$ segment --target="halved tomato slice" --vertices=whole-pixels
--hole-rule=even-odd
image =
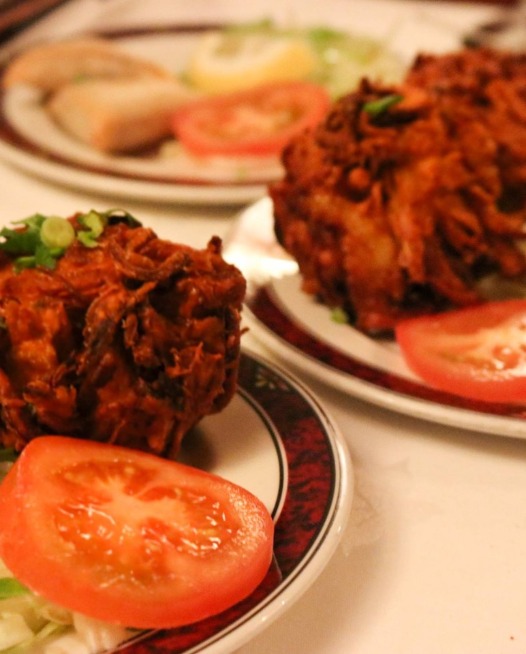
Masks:
[[[0,557],[19,580],[49,600],[71,610],[113,623],[140,628],[173,627],[197,621],[226,609],[250,594],[261,582],[270,566],[273,546],[273,524],[269,513],[259,500],[242,488],[218,477],[190,467],[126,448],[63,437],[43,436],[35,439],[26,447],[0,486]]]
[[[526,299],[491,302],[453,311],[401,321],[396,327],[395,334],[403,356],[412,370],[433,387],[465,397],[492,402],[526,402]]]
[[[243,91],[209,97],[192,102],[179,108],[173,117],[173,130],[176,137],[187,150],[196,155],[277,155],[291,138],[306,128],[317,124],[325,116],[330,104],[329,94],[322,86],[306,82],[285,82],[262,85]]]

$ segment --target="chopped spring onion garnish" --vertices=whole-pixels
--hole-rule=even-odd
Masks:
[[[390,108],[396,104],[397,104],[404,98],[398,94],[391,94],[375,100],[368,102],[363,105],[363,110],[372,117],[376,117],[386,112]]]
[[[65,249],[71,245],[75,238],[75,231],[73,225],[66,219],[56,216],[50,216],[45,219],[42,224],[40,230],[40,238],[43,244],[52,251],[54,248]]]
[[[347,313],[342,307],[337,307],[332,310],[331,314],[331,318],[334,322],[342,324],[346,324],[350,322],[349,317]]]
[[[64,252],[66,248],[74,239],[74,229],[67,220],[55,216],[47,217],[41,214],[37,214],[13,224],[21,226],[15,229],[4,228],[0,231],[0,235],[4,240],[0,244],[0,250],[15,256],[15,266],[17,270],[39,266],[51,269],[55,267],[56,261]],[[69,240],[71,235],[67,224],[73,231],[73,239]],[[61,245],[67,241],[67,245]]]
[[[46,216],[37,213],[30,217],[14,223],[15,229],[5,227],[0,230],[0,250],[15,257],[14,265],[17,271],[38,266],[50,269],[54,268],[58,260],[73,243],[77,240],[86,247],[92,248],[98,246],[98,241],[110,219],[114,218],[126,222],[131,226],[139,225],[138,221],[126,211],[112,209],[105,212],[99,212],[92,210],[85,214],[76,215],[76,219],[80,229],[75,230],[74,224],[67,219],[57,216]]]
[[[77,233],[77,238],[85,247],[92,248],[97,246],[97,239],[102,234],[107,223],[107,219],[106,215],[98,213],[94,211],[90,211],[90,212],[79,217],[78,221],[85,229]]]

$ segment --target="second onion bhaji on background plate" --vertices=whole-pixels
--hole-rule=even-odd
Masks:
[[[31,438],[52,433],[115,443],[166,455],[176,455],[183,436],[205,415],[221,410],[230,401],[236,387],[240,350],[240,313],[245,292],[245,281],[238,269],[222,260],[220,239],[212,238],[205,249],[197,250],[158,238],[154,232],[125,215],[111,215],[95,247],[86,247],[77,238],[51,268],[41,266],[18,270],[11,254],[0,253],[0,444],[20,450]],[[69,220],[79,229],[78,216]]]
[[[476,303],[482,299],[476,283],[489,272],[513,279],[526,273],[526,260],[519,241],[525,237],[526,161],[526,55],[481,49],[438,55],[418,55],[402,84],[390,87],[364,79],[359,88],[336,101],[323,123],[293,140],[283,152],[284,178],[269,188],[273,203],[277,239],[298,262],[305,290],[330,306],[344,308],[357,328],[372,334],[389,333],[401,318]]]

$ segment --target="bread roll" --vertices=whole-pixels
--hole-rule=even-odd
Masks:
[[[107,78],[144,76],[166,78],[170,74],[155,63],[130,55],[117,47],[111,42],[96,37],[49,43],[31,48],[16,58],[7,67],[3,77],[3,87],[8,88],[18,84],[32,85],[46,93],[50,93],[75,80],[94,78]]]

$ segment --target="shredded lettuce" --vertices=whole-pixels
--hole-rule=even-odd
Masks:
[[[49,622],[44,625],[40,630],[35,633],[29,629],[26,636],[27,637],[19,639],[17,643],[2,650],[0,642],[0,652],[3,654],[25,654],[29,652],[32,654],[40,653],[45,654],[46,648],[39,649],[39,646],[43,646],[51,638],[56,636],[65,630],[64,626]],[[22,636],[22,631],[19,632],[18,636]]]
[[[0,651],[8,651],[21,644],[33,638],[34,634],[25,621],[21,614],[2,612],[0,615]]]
[[[88,618],[79,614],[73,614],[73,627],[48,644],[45,649],[44,654],[94,654],[113,649],[130,637],[130,630]]]
[[[114,648],[134,635],[136,631],[120,626],[108,624],[68,610],[56,605],[33,593],[16,579],[15,579],[0,559],[0,654],[96,654]]]
[[[17,597],[21,595],[28,593],[28,589],[16,579],[12,577],[0,577],[0,600],[9,599],[13,597]]]
[[[38,597],[16,579],[0,560],[0,654],[15,654],[34,649],[36,643],[43,642],[50,637],[69,628],[73,621],[71,612],[60,609],[54,612],[53,605]],[[60,615],[60,620],[54,617]]]
[[[310,80],[324,86],[334,99],[353,90],[363,77],[381,81],[387,84],[399,82],[404,74],[404,65],[400,57],[391,50],[388,43],[368,36],[321,25],[305,28],[284,28],[277,26],[270,18],[254,22],[243,23],[225,28],[225,33],[238,40],[256,35],[261,35],[267,38],[286,36],[302,37],[310,46],[319,62]]]
[[[346,32],[325,27],[314,27],[306,30],[306,35],[320,62],[320,66],[315,76],[314,80],[326,87],[332,97],[336,98],[351,91],[364,76],[374,80],[380,80],[385,83],[394,83],[400,81],[404,70],[401,59],[388,48],[384,43],[366,36]]]

